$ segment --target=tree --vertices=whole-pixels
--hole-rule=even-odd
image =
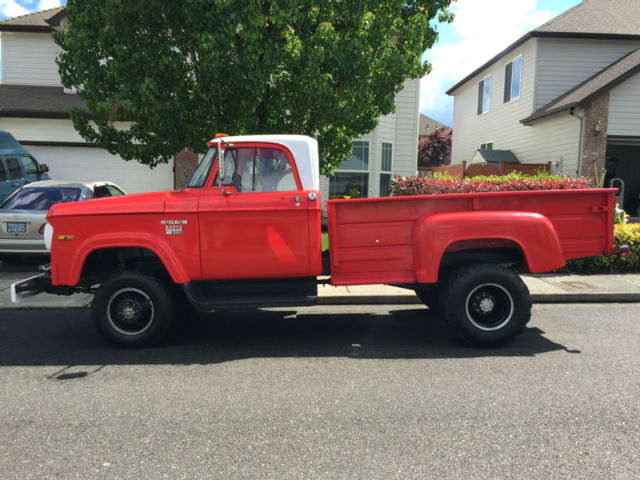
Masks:
[[[438,37],[431,20],[451,21],[452,16],[446,9],[452,0],[248,0],[244,3],[231,0],[126,0],[68,0],[66,28],[53,34],[61,50],[57,62],[64,87],[77,89],[89,112],[73,109],[71,119],[82,138],[126,159],[154,166],[185,148],[202,152],[206,141],[219,131],[232,134],[275,133],[307,134],[319,140],[322,173],[329,174],[350,153],[352,140],[374,129],[379,116],[394,112],[394,97],[406,79],[421,77],[430,71],[430,65],[420,59],[422,54]],[[113,128],[113,121],[126,121],[127,128]]]
[[[418,167],[429,167],[446,165],[450,164],[451,160],[452,130],[449,127],[443,126],[434,130],[426,137],[418,141]]]

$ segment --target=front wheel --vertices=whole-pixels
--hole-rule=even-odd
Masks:
[[[467,343],[480,346],[495,346],[508,342],[521,332],[531,316],[531,298],[527,287],[517,274],[502,266],[490,264],[477,264],[459,270],[451,275],[448,280],[443,304],[448,322],[461,339]]]
[[[106,281],[97,292],[94,298],[92,306],[92,317],[100,332],[109,340],[120,345],[133,347],[150,346],[162,340],[170,330],[174,314],[174,300],[171,291],[165,283],[149,273],[138,271],[126,271],[118,273]]]

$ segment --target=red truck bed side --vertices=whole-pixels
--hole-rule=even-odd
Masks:
[[[330,250],[331,256],[331,283],[335,285],[389,283],[436,282],[441,254],[458,249],[486,246],[492,242],[496,245],[511,245],[521,251],[531,272],[541,272],[561,267],[565,260],[595,255],[614,253],[613,237],[614,189],[588,189],[584,190],[568,190],[478,193],[337,200],[328,200]],[[456,217],[456,221],[444,222],[445,217]]]

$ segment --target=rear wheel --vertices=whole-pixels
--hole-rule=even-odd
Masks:
[[[124,346],[150,346],[159,342],[167,335],[170,330],[174,315],[174,300],[171,289],[162,281],[149,273],[138,271],[127,271],[118,273],[105,282],[96,293],[93,303],[93,319],[101,333],[111,341]]]
[[[495,346],[508,342],[521,332],[531,316],[531,301],[528,289],[519,276],[505,267],[491,264],[477,264],[460,269],[449,277],[444,298],[444,313],[450,325],[462,340],[469,344],[481,346]]]

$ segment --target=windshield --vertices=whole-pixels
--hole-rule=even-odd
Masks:
[[[0,207],[4,209],[25,210],[49,210],[53,204],[77,201],[80,196],[81,190],[78,188],[59,188],[35,187],[33,188],[24,188],[8,199]]]
[[[216,158],[217,147],[211,147],[201,161],[197,169],[188,183],[186,188],[200,188],[204,186],[212,166]]]

